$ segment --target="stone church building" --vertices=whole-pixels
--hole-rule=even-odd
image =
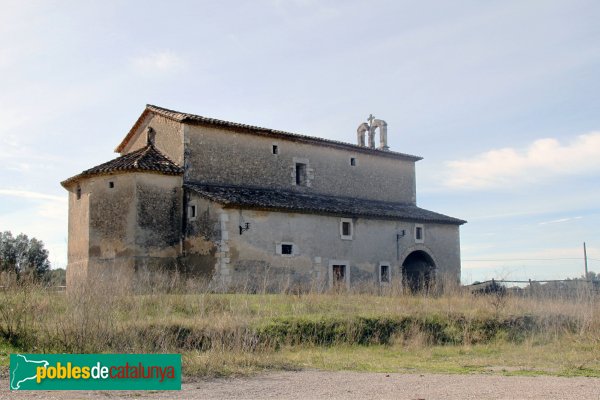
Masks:
[[[244,286],[315,285],[321,289],[338,286],[351,287],[363,284],[382,285],[403,282],[415,289],[443,276],[457,282],[460,278],[460,255],[459,228],[465,221],[420,208],[416,204],[415,163],[422,158],[389,150],[387,144],[387,123],[372,118],[357,129],[357,145],[188,114],[148,105],[116,149],[120,157],[89,169],[62,182],[69,193],[68,285],[102,276],[135,277],[135,273],[163,268],[204,276],[225,288]]]

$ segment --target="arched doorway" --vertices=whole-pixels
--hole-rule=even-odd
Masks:
[[[431,287],[433,283],[434,277],[435,264],[431,256],[424,251],[418,250],[410,253],[403,262],[402,267],[403,282],[406,288],[413,292],[428,291]]]

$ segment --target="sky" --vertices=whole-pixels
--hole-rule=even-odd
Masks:
[[[67,193],[58,182],[117,156],[113,151],[148,103],[195,114],[354,143],[357,126],[371,114],[387,121],[390,150],[423,156],[417,164],[417,205],[469,221],[461,227],[462,282],[490,279],[561,279],[583,275],[583,241],[587,243],[589,269],[600,273],[600,23],[599,1],[338,1],[308,0],[204,1],[0,1],[0,231],[22,232],[44,241],[54,268],[67,265]]]

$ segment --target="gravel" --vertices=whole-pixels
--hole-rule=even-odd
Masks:
[[[411,400],[452,399],[587,399],[600,400],[600,378],[589,378],[577,377],[571,378],[542,376],[536,377],[485,375],[413,374],[399,374],[344,372],[329,372],[306,370],[297,372],[283,372],[267,373],[252,377],[205,380],[183,383],[181,392],[113,392],[109,391],[97,392],[10,392],[6,389],[9,383],[5,381],[0,392],[0,398],[23,399],[94,399],[149,398],[161,399],[174,398],[197,399],[407,399]]]

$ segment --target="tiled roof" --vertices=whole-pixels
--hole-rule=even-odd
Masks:
[[[385,219],[392,219],[460,225],[466,222],[462,220],[423,209],[409,204],[343,197],[332,196],[275,189],[267,189],[254,187],[224,186],[196,183],[185,183],[185,187],[208,199],[229,207],[234,206],[256,209],[347,216],[358,216]]]
[[[115,152],[121,152],[143,122],[148,113],[154,113],[178,122],[192,124],[217,126],[251,134],[280,138],[306,143],[310,143],[324,146],[344,149],[384,157],[414,161],[418,161],[422,159],[421,157],[392,151],[373,148],[327,139],[260,127],[205,117],[193,114],[184,113],[148,104],[145,109],[132,128],[120,144],[116,148]]]
[[[64,186],[81,178],[95,175],[99,175],[117,172],[153,172],[170,175],[179,175],[183,173],[183,169],[164,155],[150,143],[145,147],[112,160],[86,170],[81,173],[60,183]]]

